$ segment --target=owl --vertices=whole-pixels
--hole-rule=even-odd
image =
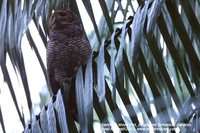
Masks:
[[[75,96],[75,88],[71,86],[72,82],[73,81],[76,74],[78,68],[82,65],[86,64],[88,58],[92,51],[90,44],[85,34],[80,18],[71,11],[69,10],[56,10],[51,16],[49,20],[49,25],[50,29],[49,38],[47,49],[47,71],[50,84],[52,92],[55,96],[59,89],[64,89],[64,84],[70,84],[70,94],[74,95],[70,95],[69,102],[70,100],[74,100]]]

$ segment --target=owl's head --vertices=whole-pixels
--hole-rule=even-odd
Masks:
[[[72,11],[68,10],[58,10],[54,12],[51,16],[49,20],[49,25],[51,29],[57,29],[57,30],[65,28],[70,26],[78,21],[77,19],[78,19],[77,17]]]

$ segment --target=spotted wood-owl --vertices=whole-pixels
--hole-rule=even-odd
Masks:
[[[63,84],[66,83],[71,83],[75,76],[78,68],[83,64],[86,64],[88,58],[92,51],[91,47],[87,38],[84,31],[80,18],[71,11],[69,10],[56,10],[52,15],[49,20],[49,25],[50,29],[49,40],[47,48],[47,70],[50,84],[53,94],[55,95],[60,88],[63,89]],[[70,87],[72,88],[69,89],[72,89],[74,95],[75,88]],[[72,96],[74,101],[75,96]],[[73,99],[68,99],[71,100]]]

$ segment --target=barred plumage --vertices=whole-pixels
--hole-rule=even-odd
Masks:
[[[47,68],[50,84],[53,94],[56,94],[59,88],[63,88],[63,82],[70,82],[72,78],[76,75],[77,68],[82,64],[85,64],[88,58],[92,51],[88,40],[85,34],[79,18],[73,13],[69,10],[62,10],[58,11],[55,11],[52,15],[49,21],[50,28],[50,32],[48,45],[47,50]]]
[[[82,64],[86,64],[88,58],[92,51],[91,47],[82,27],[80,19],[73,13],[69,10],[62,10],[58,11],[55,11],[52,15],[49,21],[50,29],[49,40],[47,50],[47,70],[50,84],[52,92],[55,95],[60,88],[63,92],[63,96],[65,104],[67,104],[67,107],[72,114],[74,119],[77,120],[76,96],[75,95],[75,77],[77,70],[81,65]],[[65,90],[64,89],[67,82],[67,87],[69,90],[69,92]],[[68,94],[65,93],[70,93]]]

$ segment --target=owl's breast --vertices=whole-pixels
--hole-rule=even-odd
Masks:
[[[47,51],[48,55],[46,56],[51,60],[52,64],[52,69],[56,81],[69,80],[76,75],[77,68],[78,69],[81,65],[82,64],[86,64],[87,61],[90,54],[91,54],[92,50],[88,40],[85,36],[81,36],[77,37],[76,36],[72,38],[63,39],[65,38],[60,38],[60,40],[57,39],[53,41],[51,40],[48,46]]]

